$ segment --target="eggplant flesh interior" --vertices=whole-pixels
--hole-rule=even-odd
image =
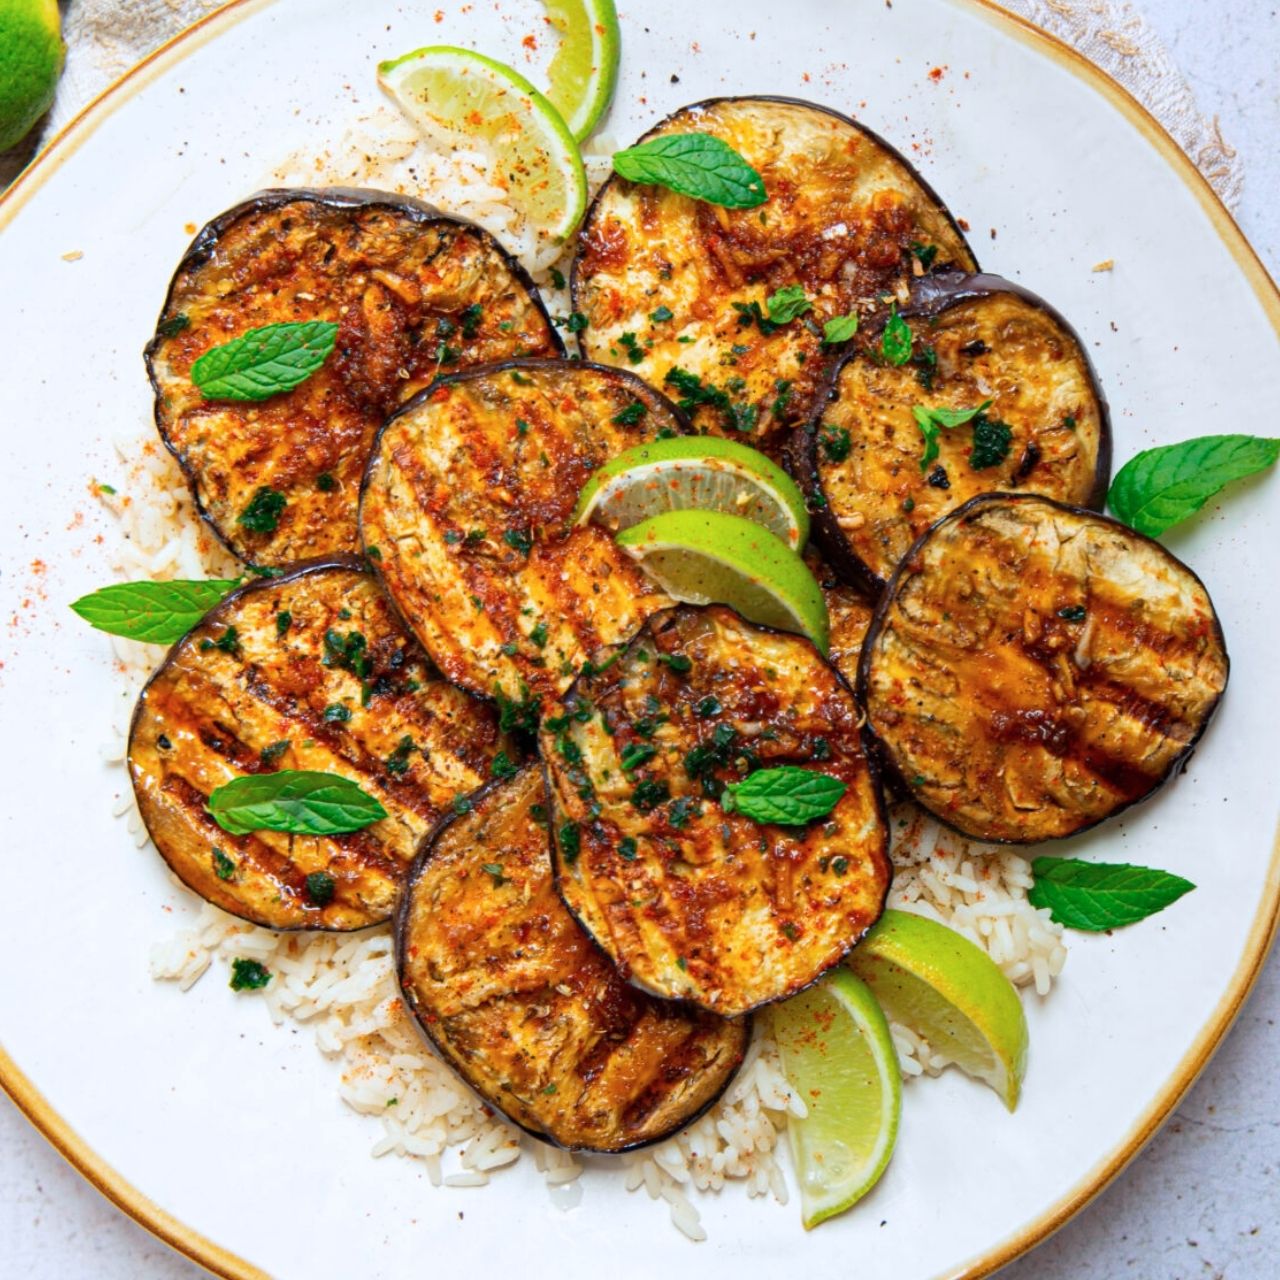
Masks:
[[[400,610],[446,676],[474,692],[528,705],[532,699],[557,696],[585,662],[632,634],[649,613],[670,603],[603,528],[570,525],[579,493],[598,467],[626,448],[688,429],[685,420],[662,396],[623,370],[567,361],[519,361],[490,366],[441,380],[392,417],[381,434],[369,467],[362,500],[361,527],[368,554]]]
[[[445,682],[401,624],[374,578],[353,559],[307,565],[277,579],[257,581],[230,594],[172,649],[139,698],[128,745],[128,764],[141,815],[162,857],[188,888],[232,915],[272,928],[352,930],[390,919],[420,840],[457,798],[481,786],[504,743],[493,708]],[[266,830],[235,836],[219,827],[206,808],[210,792],[233,779],[283,769],[329,772],[353,781],[385,807],[388,817],[354,833],[313,837]]]
[[[801,470],[821,496],[816,522],[818,538],[835,568],[864,589],[877,594],[915,539],[934,522],[978,494],[995,491],[1035,493],[1073,505],[1101,507],[1109,479],[1110,433],[1107,406],[1083,343],[1063,318],[1042,300],[999,277],[947,274],[918,281],[902,314],[912,337],[909,358],[900,366],[884,359],[880,334],[872,331],[839,367],[801,443]],[[920,416],[942,415],[921,425]]]
[[[839,961],[881,914],[890,879],[886,829],[877,780],[861,746],[858,708],[847,685],[806,639],[749,624],[724,606],[683,606],[653,616],[605,671],[582,677],[544,720],[539,744],[552,792],[559,889],[568,906],[629,979],[647,991],[731,1016],[794,993]],[[794,765],[840,780],[847,789],[827,816],[795,827],[760,823],[727,806],[725,790],[757,770]]]
[[[389,413],[442,372],[517,355],[559,356],[564,348],[527,273],[486,231],[406,197],[373,191],[292,189],[263,192],[220,216],[201,230],[179,265],[146,355],[159,433],[185,472],[200,511],[225,545],[245,562],[276,567],[331,553],[357,551],[357,502],[361,477],[377,430]],[[206,398],[191,376],[199,357],[255,328],[317,321],[337,324],[336,344],[322,365],[298,386],[260,401]]]
[[[976,261],[953,217],[912,166],[884,140],[849,118],[813,103],[765,97],[715,99],[685,107],[657,125],[640,142],[675,134],[708,133],[733,147],[761,176],[768,198],[755,208],[727,208],[661,187],[631,183],[615,174],[605,183],[586,217],[572,280],[574,304],[588,322],[578,337],[584,357],[629,368],[683,400],[700,430],[747,441],[776,456],[791,425],[805,421],[842,345],[824,344],[824,326],[836,317],[869,317],[904,292],[922,262],[976,271]],[[773,295],[799,289],[807,310],[770,308]]]
[[[859,688],[869,727],[899,782],[919,804],[962,833],[980,840],[1027,843],[1075,835],[1149,795],[1179,771],[1215,711],[1227,681],[1228,663],[1221,627],[1200,579],[1159,544],[1106,517],[1037,497],[995,494],[978,497],[934,526],[908,554],[877,610],[862,651]]]
[[[626,984],[561,903],[552,884],[545,789],[541,770],[535,765],[477,795],[470,811],[443,824],[423,851],[407,890],[397,926],[398,972],[406,1004],[437,1049],[480,1096],[532,1135],[567,1149],[616,1152],[658,1141],[688,1125],[719,1097],[743,1060],[750,1025],[746,1018],[733,1021],[646,996]]]

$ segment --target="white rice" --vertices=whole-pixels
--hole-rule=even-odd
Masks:
[[[581,1197],[582,1162],[524,1136],[484,1105],[425,1044],[403,1006],[394,978],[390,931],[384,927],[353,935],[276,933],[244,923],[191,897],[198,910],[190,926],[153,948],[152,975],[190,989],[218,959],[255,958],[273,974],[261,996],[276,1024],[289,1020],[312,1027],[320,1052],[341,1066],[339,1090],[348,1107],[379,1122],[371,1156],[395,1155],[422,1161],[432,1185],[472,1189],[529,1154],[557,1202],[566,1208]],[[1061,928],[1029,904],[1030,863],[1008,849],[980,846],[945,831],[908,804],[892,814],[895,879],[889,904],[948,924],[982,947],[1012,980],[1046,995],[1067,958]],[[626,1186],[666,1205],[672,1224],[692,1241],[706,1239],[692,1197],[739,1185],[747,1195],[787,1203],[788,1186],[776,1153],[789,1116],[803,1117],[805,1105],[784,1078],[767,1016],[758,1019],[746,1062],[716,1107],[678,1136],[611,1164]],[[277,184],[355,184],[423,195],[449,212],[475,219],[513,248],[557,304],[568,304],[548,286],[563,247],[540,244],[511,209],[500,186],[489,181],[481,156],[463,152],[438,154],[425,148],[389,107],[350,130],[338,149],[342,160],[296,157],[270,176]],[[124,479],[109,478],[119,491],[101,498],[120,523],[117,569],[122,578],[233,577],[242,572],[196,518],[186,482],[154,435],[118,444]],[[102,755],[123,767],[125,735],[134,697],[159,656],[153,647],[112,638],[122,686],[118,725]],[[940,1073],[949,1061],[909,1028],[891,1026],[904,1078]],[[586,160],[593,187],[603,180],[613,148],[606,139]],[[117,805],[140,849],[149,839],[130,797]],[[611,1176],[597,1161],[591,1177]]]

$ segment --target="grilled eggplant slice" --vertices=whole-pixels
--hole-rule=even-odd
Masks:
[[[750,1026],[747,1019],[729,1020],[649,997],[627,985],[557,898],[551,873],[545,785],[535,764],[477,796],[469,813],[443,823],[424,850],[411,876],[397,923],[398,972],[406,1004],[442,1055],[483,1098],[532,1135],[564,1148],[616,1152],[660,1140],[690,1123],[721,1094],[743,1059]]]
[[[878,593],[912,543],[931,524],[978,493],[1026,491],[1072,504],[1101,507],[1110,471],[1110,430],[1107,406],[1085,348],[1067,322],[1043,300],[998,276],[946,273],[917,280],[903,314],[913,334],[913,357],[901,367],[883,361],[877,332],[837,368],[798,449],[807,489],[820,491],[816,529],[825,552],[837,569],[870,593]],[[913,412],[916,408],[973,410],[990,400],[990,408],[963,425],[936,429],[938,458],[922,466],[927,442]]]
[[[583,662],[632,634],[648,614],[671,603],[600,527],[568,528],[579,493],[594,471],[613,455],[657,436],[688,430],[684,418],[660,395],[629,373],[579,362],[515,361],[453,375],[421,394],[388,422],[371,458],[362,498],[361,527],[367,552],[402,613],[445,676],[474,692],[527,704],[530,699],[559,695]]]
[[[228,548],[247,562],[275,566],[357,548],[356,506],[360,481],[375,433],[388,414],[443,371],[518,355],[558,356],[564,349],[526,272],[488,233],[413,199],[379,192],[337,189],[265,191],[222,215],[200,231],[179,266],[146,356],[160,435],[187,475],[200,510]],[[260,403],[204,399],[189,374],[197,357],[249,330],[279,322],[337,321],[337,345],[322,368],[295,389]]]
[[[904,787],[919,803],[963,834],[983,840],[1026,843],[1075,835],[1148,795],[1179,770],[1208,724],[1227,682],[1228,663],[1221,627],[1200,579],[1160,545],[1107,517],[1035,496],[992,494],[977,497],[936,524],[909,552],[882,599],[862,650],[859,691],[871,729]]]
[[[645,990],[731,1016],[796,993],[841,959],[881,914],[890,879],[885,822],[877,779],[861,746],[858,708],[842,678],[805,639],[751,625],[727,608],[681,606],[651,617],[609,668],[579,680],[542,727],[540,743],[552,793],[559,889],[565,902],[625,975]],[[724,787],[755,768],[803,765],[845,781],[847,790],[828,818],[804,827],[760,825],[718,804]]]
[[[419,842],[443,812],[486,780],[497,752],[505,747],[493,709],[442,680],[397,617],[370,573],[354,557],[308,564],[276,579],[256,582],[232,593],[174,647],[139,699],[129,739],[128,762],[140,812],[160,853],[183,882],[207,900],[239,917],[273,928],[356,929],[390,918]],[[390,816],[359,832],[331,837],[313,837],[264,831],[236,837],[218,827],[205,808],[210,792],[235,777],[278,768],[311,769],[347,776],[380,800]]]
[[[716,99],[682,108],[641,139],[691,132],[711,133],[737,150],[762,176],[769,199],[759,208],[730,209],[685,197],[663,187],[633,184],[614,174],[603,186],[585,220],[572,280],[574,304],[589,322],[579,339],[585,357],[634,369],[656,386],[673,387],[692,407],[695,425],[711,434],[740,435],[776,456],[789,425],[807,420],[836,353],[821,342],[828,319],[881,308],[883,295],[903,293],[920,263],[912,248],[932,264],[976,270],[972,253],[948,211],[906,160],[867,128],[827,108],[785,98],[747,97]],[[778,289],[800,286],[813,309],[775,328],[767,301]]]

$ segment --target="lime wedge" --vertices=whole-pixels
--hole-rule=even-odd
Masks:
[[[661,513],[619,533],[616,540],[666,592],[678,600],[693,604],[724,603],[750,621],[807,636],[825,657],[828,650],[829,620],[821,589],[801,557],[777,537],[749,519],[714,511],[680,510]]]
[[[576,228],[586,207],[587,184],[577,143],[555,107],[514,69],[472,51],[448,46],[422,48],[378,67],[379,83],[421,133],[441,145],[484,149],[492,158],[492,181],[507,190],[512,203],[539,231],[560,242]]]
[[[849,965],[867,983],[890,1018],[919,1033],[967,1073],[991,1086],[1012,1113],[1018,1103],[1028,1050],[1028,1028],[1018,991],[983,950],[955,931],[926,917],[888,909],[851,955]]]
[[[901,1106],[901,1074],[887,1021],[869,988],[847,970],[834,970],[813,987],[775,1007],[771,1016],[785,1076],[806,1104],[808,1116],[788,1119],[788,1134],[801,1193],[802,1219],[806,1230],[849,1208],[872,1188],[888,1165],[897,1135]]]
[[[605,112],[614,93],[619,62],[620,46],[618,22],[613,0],[543,0],[549,21],[561,37],[561,43],[548,68],[549,87],[547,96],[557,108],[576,140],[580,142],[588,137]]]
[[[759,451],[727,439],[701,436],[663,439],[629,449],[600,468],[583,489],[574,514],[574,523],[596,522],[616,533],[664,511],[691,509],[718,511],[747,518],[769,530],[795,551],[802,550],[808,536],[809,520],[802,494],[792,479]]]

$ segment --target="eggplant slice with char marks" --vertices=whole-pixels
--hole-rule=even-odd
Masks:
[[[232,593],[174,647],[141,695],[130,732],[128,762],[140,812],[160,853],[182,882],[221,909],[266,927],[349,930],[390,919],[420,841],[445,811],[488,779],[496,754],[506,746],[492,708],[442,680],[395,614],[373,577],[354,557],[305,565],[280,578],[255,582]],[[321,837],[262,831],[236,837],[218,826],[205,808],[210,792],[234,778],[280,769],[316,770],[348,777],[381,802],[389,817],[352,834]]]
[[[870,728],[908,795],[966,836],[988,841],[1027,843],[1075,835],[1147,796],[1179,770],[1210,720],[1228,680],[1228,660],[1220,625],[1202,582],[1162,546],[1109,518],[1032,495],[982,494],[934,526],[907,555],[881,602],[862,650],[859,690]]]
[[[834,566],[860,587],[877,595],[915,539],[934,522],[978,494],[992,491],[1037,493],[1069,504],[1102,507],[1110,471],[1110,426],[1107,406],[1085,348],[1067,322],[1042,299],[999,277],[948,273],[917,280],[902,314],[912,332],[912,359],[898,367],[882,359],[879,332],[872,330],[835,371],[807,432],[795,439],[792,452],[806,490],[820,494],[815,524],[819,541]],[[937,458],[924,465],[926,441],[914,410],[975,410],[989,401],[989,406],[965,424],[936,427]]]
[[[564,901],[626,976],[644,990],[731,1016],[796,993],[838,962],[882,913],[890,879],[886,826],[877,779],[861,745],[859,712],[848,686],[806,639],[752,625],[724,606],[681,606],[652,616],[611,666],[576,683],[542,727],[540,745],[552,792],[558,883]],[[842,780],[848,788],[829,816],[804,826],[761,825],[720,805],[724,787],[763,767],[803,766]]]
[[[442,1055],[484,1099],[529,1133],[560,1147],[617,1153],[662,1139],[688,1125],[720,1096],[744,1058],[750,1020],[730,1020],[650,997],[627,985],[556,896],[551,870],[545,788],[540,768],[534,765],[477,795],[469,812],[441,824],[415,866],[398,916],[396,961],[406,1004]]]
[[[634,184],[614,174],[604,185],[586,216],[572,278],[574,304],[589,322],[578,338],[585,358],[627,367],[686,402],[699,430],[744,439],[776,457],[790,425],[806,421],[839,349],[823,345],[823,326],[828,319],[882,309],[884,295],[903,295],[921,261],[975,271],[975,258],[949,212],[907,161],[869,129],[825,107],[784,98],[746,97],[711,100],[683,108],[652,129],[641,142],[670,134],[707,133],[726,141],[761,175],[769,198],[757,208],[731,209],[687,197],[660,186]],[[800,288],[812,308],[778,325],[770,318],[769,299],[777,290]]]
[[[409,198],[380,192],[336,189],[265,191],[215,219],[198,234],[179,266],[145,359],[156,395],[155,416],[160,435],[185,471],[200,511],[230,550],[249,563],[279,566],[326,554],[357,551],[356,510],[360,480],[377,430],[389,413],[443,372],[512,356],[560,356],[564,349],[527,273],[486,231]],[[205,399],[190,375],[199,356],[257,327],[325,320],[339,325],[335,348],[320,369],[294,389],[260,402]]]
[[[360,521],[366,549],[396,604],[446,677],[480,695],[499,696],[528,710],[534,699],[559,695],[587,660],[631,635],[648,614],[671,603],[599,526],[569,527],[580,491],[598,467],[627,448],[688,429],[684,418],[660,395],[632,375],[615,369],[567,361],[513,361],[444,378],[393,417],[379,436],[365,481]]]

